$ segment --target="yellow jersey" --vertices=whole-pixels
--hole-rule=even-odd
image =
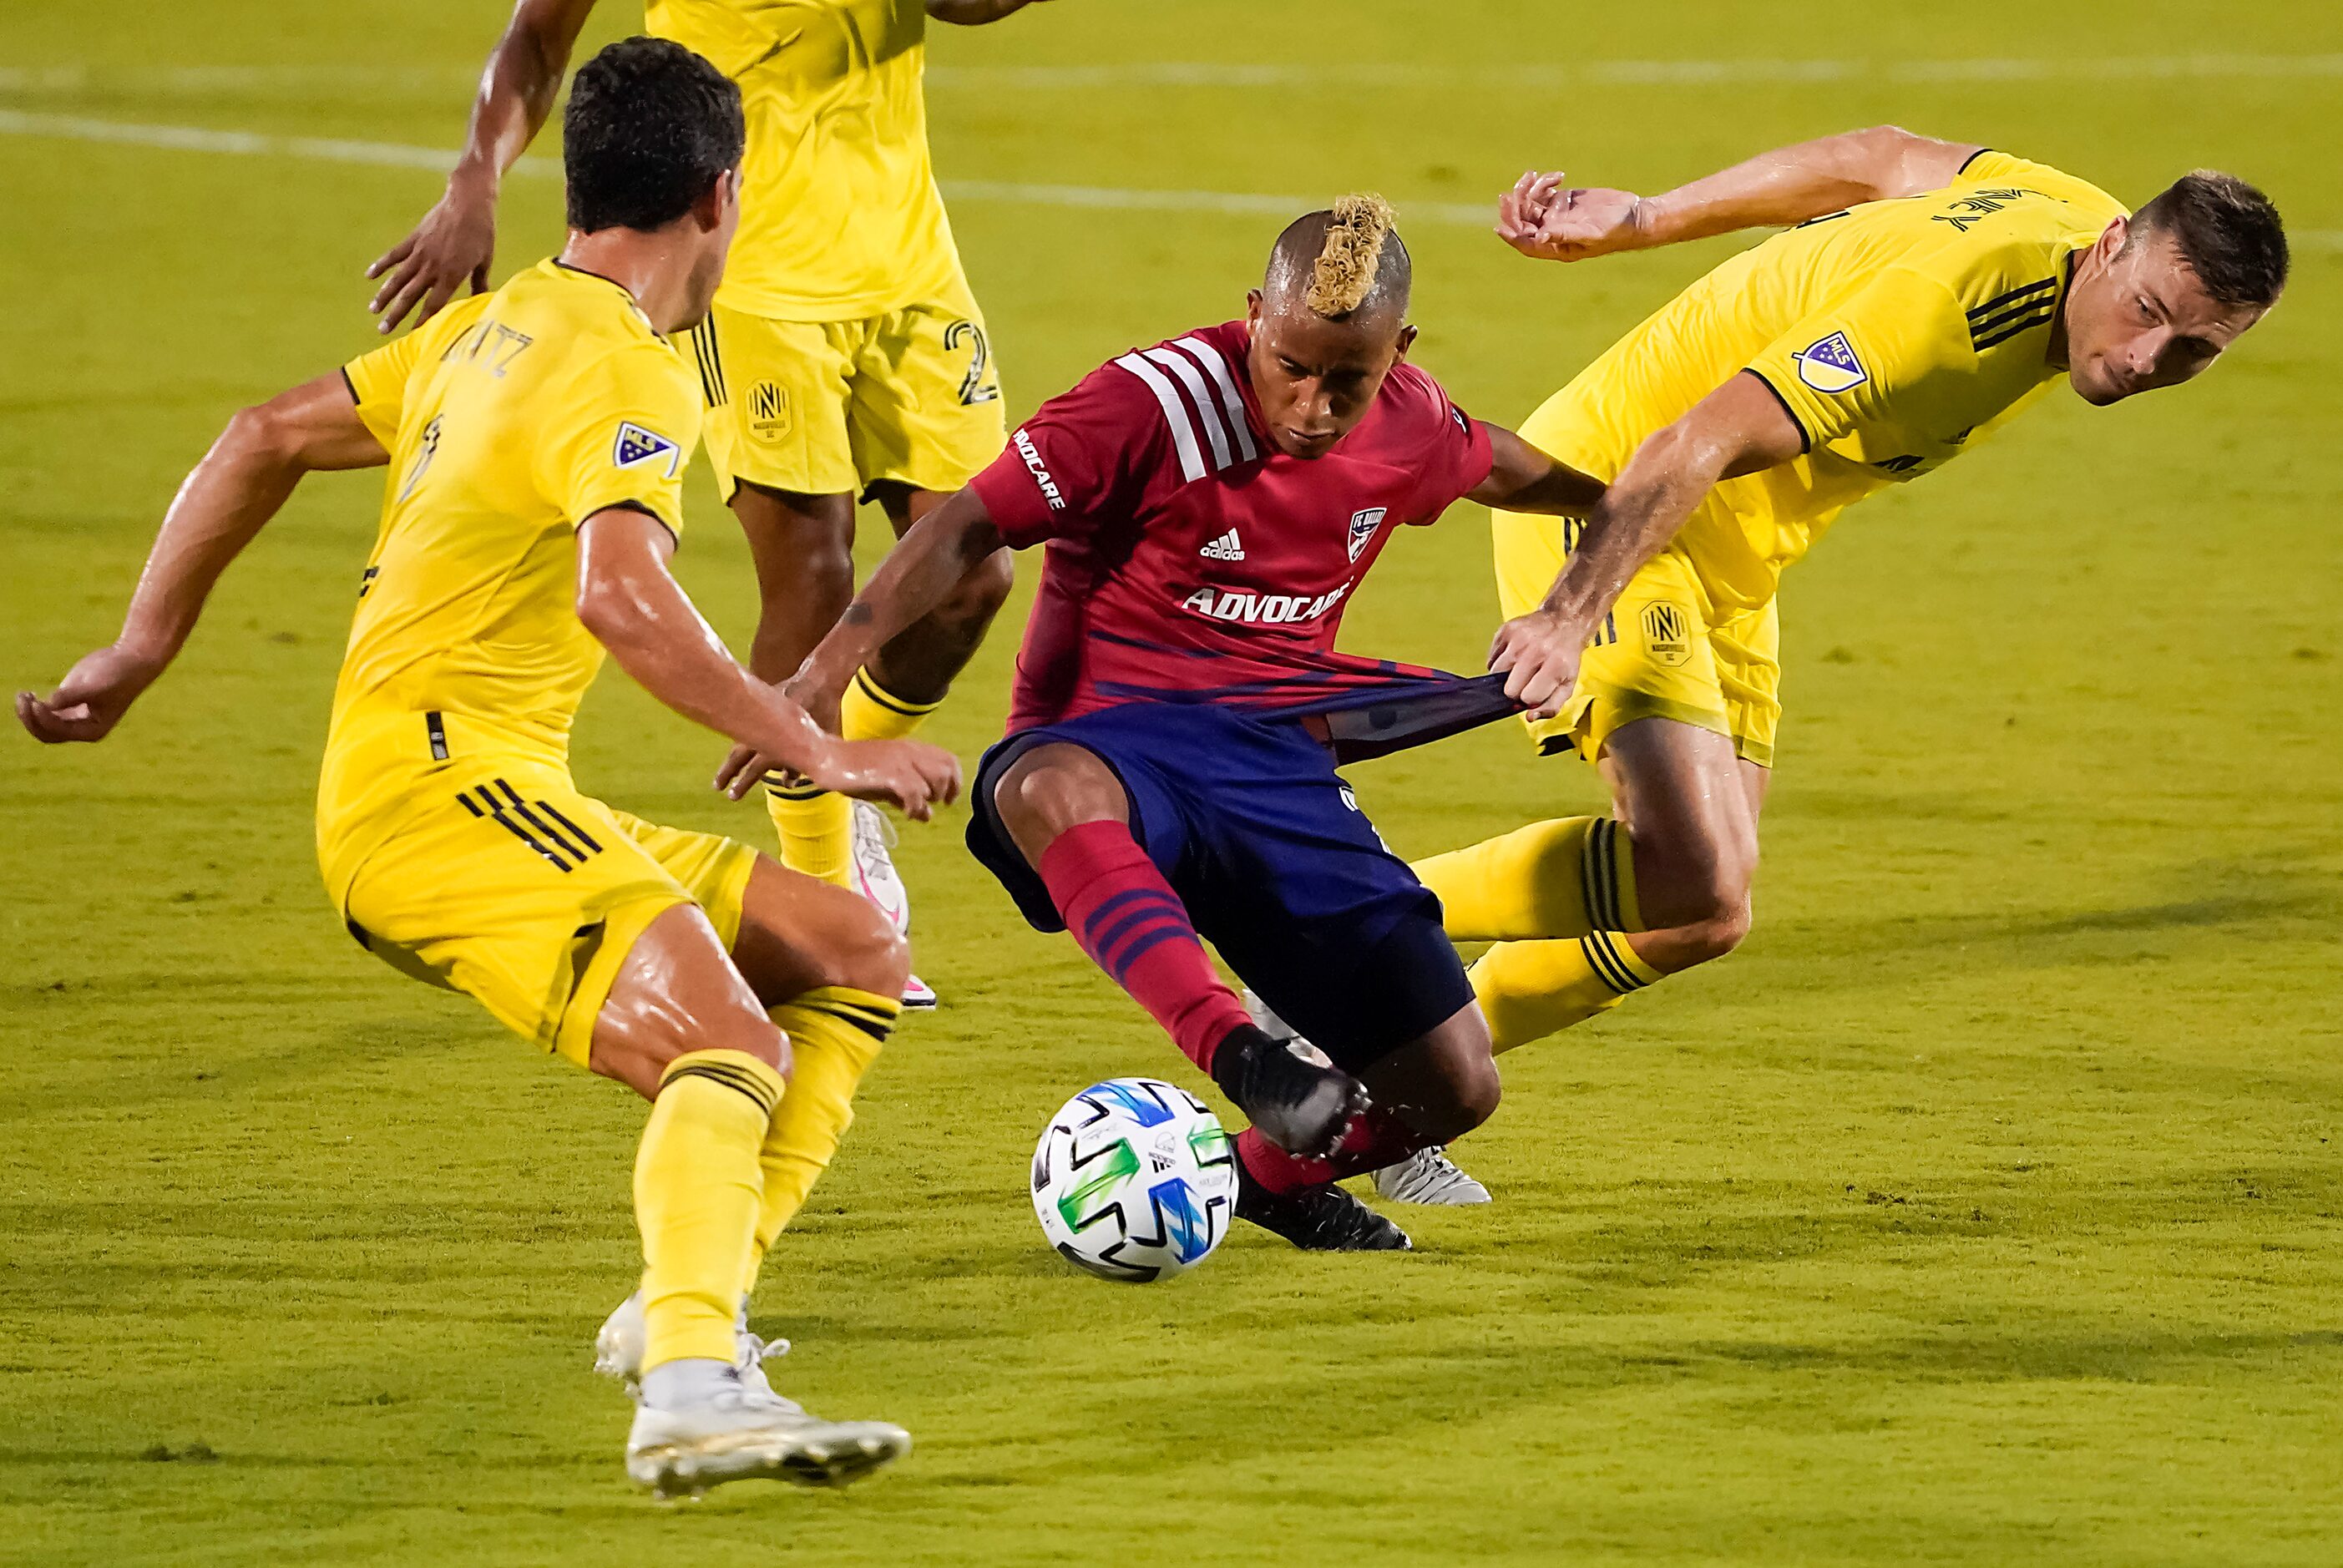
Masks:
[[[1645,439],[1744,369],[1762,377],[1799,427],[1806,449],[1795,460],[1716,485],[1670,548],[1689,558],[1717,606],[1749,610],[1774,598],[1780,570],[1804,555],[1845,506],[1879,488],[1931,471],[1974,444],[2064,375],[2045,357],[2052,325],[2068,284],[2073,258],[2127,209],[2098,188],[2047,166],[1988,150],[1975,155],[1950,186],[1921,196],[1867,204],[1810,220],[1723,263],[1624,337],[1524,423],[1523,435],[1559,457],[1609,481]]]
[[[728,308],[773,320],[834,322],[880,316],[937,297],[957,286],[961,266],[930,161],[922,86],[926,13],[922,0],[647,0],[646,28],[695,50],[739,85],[743,96],[748,140],[742,166],[741,218],[719,298]]]
[[[682,468],[699,435],[700,390],[683,355],[655,332],[629,293],[615,282],[548,260],[514,276],[495,293],[456,303],[411,333],[344,367],[361,419],[390,455],[379,534],[367,568],[334,703],[317,809],[321,862],[337,900],[366,853],[395,827],[403,803],[451,749],[516,756],[565,767],[573,717],[605,654],[576,616],[576,527],[601,509],[633,507],[679,531]]]

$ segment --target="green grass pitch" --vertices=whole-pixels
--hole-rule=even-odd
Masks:
[[[904,836],[921,965],[949,1005],[906,1026],[871,1080],[845,1155],[766,1276],[757,1322],[799,1342],[781,1381],[819,1410],[900,1419],[920,1444],[900,1471],[845,1496],[742,1486],[669,1512],[623,1483],[624,1402],[587,1371],[592,1330],[630,1282],[634,1101],[516,1045],[469,1004],[403,981],[351,946],[318,890],[308,802],[336,660],[378,498],[370,477],[314,481],[226,583],[183,662],[103,749],[0,748],[0,1562],[50,1564],[1226,1563],[2330,1563],[2343,1558],[2343,1056],[2336,930],[2343,917],[2343,538],[2337,522],[2343,206],[2333,166],[2343,13],[2306,0],[1940,5],[1064,0],[931,46],[936,157],[949,181],[1306,196],[1378,187],[1397,201],[1419,262],[1420,357],[1477,414],[1512,421],[1728,245],[1563,268],[1525,263],[1445,206],[1485,201],[1532,164],[1648,189],[1779,142],[1884,120],[2046,157],[2137,200],[2197,164],[2265,182],[2304,235],[2291,297],[2206,383],[2099,412],[2062,396],[1947,472],[1853,511],[1786,590],[1787,716],[1755,937],[1739,955],[1505,1062],[1507,1104],[1459,1154],[1499,1195],[1483,1211],[1409,1211],[1415,1256],[1319,1260],[1242,1232],[1202,1272],[1159,1290],[1104,1286],[1045,1251],[1022,1192],[1031,1140],[1067,1092],[1110,1072],[1196,1076],[1067,941],[1027,932],[945,826]],[[99,141],[85,121],[449,147],[501,1],[11,0],[0,23],[0,676],[43,688],[112,630],[160,507],[227,411],[365,347],[362,269],[435,196],[417,167]],[[1020,414],[1110,354],[1236,311],[1279,218],[1264,211],[1043,205],[977,190],[952,215]],[[1535,761],[1507,727],[1356,772],[1393,844],[1424,852],[1595,799],[1585,769]],[[1493,623],[1483,516],[1468,507],[1396,548],[1350,618],[1349,646],[1470,668]],[[577,768],[586,785],[646,815],[758,837],[763,818],[705,789],[720,751],[610,674],[588,706]],[[738,533],[701,480],[679,570],[725,631],[745,638],[753,602]],[[933,731],[970,758],[999,725],[1020,603]],[[555,182],[510,184],[499,272],[558,243]]]

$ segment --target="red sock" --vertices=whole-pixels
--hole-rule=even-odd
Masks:
[[[1037,869],[1070,931],[1086,953],[1161,1025],[1189,1059],[1209,1073],[1218,1043],[1248,1020],[1241,1002],[1213,970],[1184,907],[1123,822],[1099,821],[1081,824],[1059,835],[1042,853]]]
[[[1248,1128],[1236,1139],[1237,1152],[1247,1171],[1264,1190],[1281,1194],[1343,1179],[1399,1162],[1434,1142],[1391,1112],[1381,1109],[1373,1109],[1354,1121],[1330,1159],[1301,1157],[1275,1148],[1255,1129]]]

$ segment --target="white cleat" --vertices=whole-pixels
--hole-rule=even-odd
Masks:
[[[907,890],[890,859],[897,839],[896,830],[881,810],[869,801],[851,802],[850,884],[885,915],[899,933],[908,933],[910,920]]]
[[[1492,1202],[1490,1190],[1453,1163],[1439,1145],[1418,1151],[1408,1159],[1373,1171],[1373,1182],[1379,1195],[1389,1201],[1418,1204],[1465,1206]]]
[[[632,1293],[609,1314],[597,1334],[594,1372],[620,1381],[632,1394],[639,1385],[647,1333],[643,1298],[639,1291]],[[762,1362],[788,1354],[790,1343],[785,1339],[764,1340],[748,1328],[745,1302],[737,1322],[735,1368],[744,1387],[752,1396],[780,1401],[769,1383]]]
[[[1453,1162],[1440,1145],[1421,1150],[1404,1161],[1373,1172],[1377,1194],[1389,1201],[1426,1205],[1466,1206],[1492,1202],[1488,1189]],[[1274,1040],[1300,1040],[1302,1037],[1248,989],[1242,999],[1252,1022]]]
[[[910,1452],[910,1437],[901,1427],[877,1422],[828,1422],[810,1415],[789,1401],[756,1395],[734,1374],[727,1374],[726,1385],[706,1400],[672,1411],[639,1403],[628,1440],[625,1466],[630,1478],[663,1500],[697,1496],[714,1485],[744,1479],[773,1479],[808,1486],[842,1487],[874,1473]]]
[[[859,800],[852,802],[850,872],[852,887],[882,912],[900,934],[908,934],[910,920],[908,891],[891,859],[891,850],[897,841],[896,829],[881,810],[872,803]],[[908,979],[901,1000],[908,1009],[932,1009],[939,1004],[938,993],[916,975]]]

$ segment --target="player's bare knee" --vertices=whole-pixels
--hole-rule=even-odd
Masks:
[[[1495,1113],[1502,1098],[1501,1077],[1493,1058],[1484,1055],[1466,1062],[1456,1075],[1452,1091],[1453,1126],[1442,1133],[1443,1140],[1457,1138],[1486,1122]]]
[[[1708,962],[1726,956],[1738,947],[1751,930],[1753,916],[1750,902],[1745,893],[1739,901],[1711,919],[1684,927],[1677,932],[1677,951],[1693,964]]]
[[[1453,1060],[1443,1063],[1440,1072],[1390,1099],[1390,1110],[1423,1137],[1438,1143],[1458,1139],[1488,1121],[1494,1113],[1502,1095],[1495,1063],[1484,1055],[1477,1060]]]
[[[1081,747],[1059,743],[1036,748],[1009,768],[994,788],[993,805],[1019,846],[1047,839],[1084,821],[1124,819],[1128,809],[1120,782],[1101,760]]]

